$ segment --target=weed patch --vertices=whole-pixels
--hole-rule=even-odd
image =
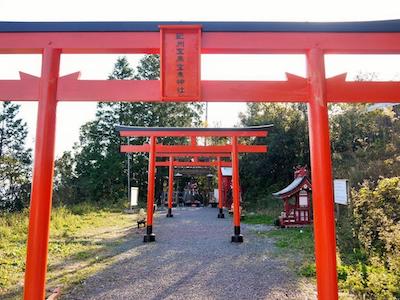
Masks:
[[[76,207],[60,207],[53,209],[51,218],[49,248],[48,277],[49,284],[63,284],[65,289],[74,282],[82,280],[100,268],[105,261],[110,258],[111,249],[122,242],[121,232],[131,227],[136,216],[124,214],[115,210],[100,210],[91,204],[80,204]],[[21,292],[25,267],[27,230],[28,226],[28,210],[18,213],[1,214],[0,219],[0,299],[19,299]]]
[[[272,216],[261,214],[256,214],[252,215],[247,215],[243,218],[242,222],[248,224],[264,224],[273,225],[274,219]]]

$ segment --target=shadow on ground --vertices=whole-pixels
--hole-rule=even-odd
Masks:
[[[69,257],[62,260],[58,259],[57,262],[49,263],[47,277],[47,291],[50,292],[57,286],[62,286],[66,279],[70,282],[76,281],[77,285],[80,280],[76,275],[78,270],[86,270],[97,265],[107,264],[117,258],[126,251],[133,249],[136,244],[143,245],[137,242],[137,237],[143,235],[143,230],[132,227],[122,229],[99,232],[95,234],[86,235],[78,237],[72,237],[66,240],[61,240],[66,244],[71,245],[75,244],[93,246],[94,248],[87,249],[75,253]],[[23,291],[22,283],[15,286],[6,293],[3,293],[0,297],[2,299],[22,299]],[[52,238],[49,243],[57,243],[59,240]]]
[[[246,241],[242,244],[231,244],[230,239],[233,229],[231,218],[217,219],[217,209],[207,208],[179,208],[174,210],[174,218],[167,218],[163,215],[156,216],[154,228],[157,242],[148,244],[142,242],[144,230],[139,231],[143,234],[127,234],[128,239],[122,244],[116,246],[113,263],[75,287],[61,299],[205,299],[314,299],[314,286],[298,280],[294,271],[289,269],[286,263],[273,254],[275,249],[271,240],[257,235],[251,225],[242,226]],[[263,230],[269,230],[266,225]]]

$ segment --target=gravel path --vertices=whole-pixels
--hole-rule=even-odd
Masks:
[[[231,218],[217,219],[217,209],[209,208],[178,208],[173,210],[174,218],[165,218],[164,211],[155,218],[154,230],[157,242],[148,244],[142,242],[144,230],[140,230],[140,234],[132,235],[132,240],[122,246],[116,262],[88,279],[81,285],[74,288],[64,299],[178,299],[314,299],[314,287],[297,279],[286,263],[274,254],[275,249],[271,240],[263,237],[257,237],[255,230],[269,230],[269,226],[242,225],[244,244],[230,244],[233,227]]]

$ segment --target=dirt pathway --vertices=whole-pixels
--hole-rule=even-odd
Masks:
[[[179,208],[174,210],[174,218],[165,218],[164,213],[156,217],[154,230],[157,242],[148,244],[142,242],[144,231],[139,235],[132,235],[132,239],[118,247],[118,256],[114,263],[86,280],[82,285],[75,287],[64,299],[175,299],[314,299],[314,286],[298,280],[293,270],[289,270],[286,264],[275,255],[273,243],[270,239],[257,236],[255,231],[261,228],[250,225],[243,225],[242,229],[245,239],[244,244],[231,244],[230,239],[233,229],[231,218],[217,219],[217,210],[210,208]],[[260,230],[268,230],[267,226]]]

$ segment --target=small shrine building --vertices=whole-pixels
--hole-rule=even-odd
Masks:
[[[284,204],[284,210],[279,217],[278,221],[280,227],[294,227],[307,225],[312,223],[311,189],[311,180],[310,182],[308,171],[306,167],[296,167],[295,169],[293,182],[279,192],[273,193],[274,196],[283,200]]]

